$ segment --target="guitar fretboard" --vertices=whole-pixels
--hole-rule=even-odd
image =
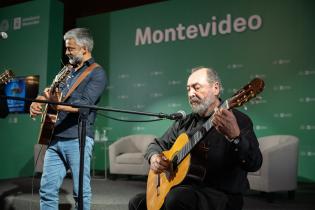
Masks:
[[[181,163],[181,162],[191,151],[203,138],[206,134],[213,126],[212,124],[213,116],[213,114],[202,126],[200,130],[196,131],[188,141],[183,147],[173,160],[176,160],[177,165]],[[225,100],[219,107],[220,108],[229,109],[229,100]]]
[[[65,81],[70,74],[72,70],[71,69],[69,66],[64,66],[56,76],[52,83],[50,87],[50,89],[52,92],[54,94],[57,88],[58,88],[61,83],[65,82]]]

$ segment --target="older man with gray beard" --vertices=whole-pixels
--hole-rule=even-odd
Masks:
[[[188,173],[184,181],[170,189],[166,197],[161,209],[172,210],[241,210],[243,206],[243,194],[248,188],[247,172],[257,170],[261,167],[262,161],[262,157],[256,136],[253,130],[253,124],[249,117],[243,113],[234,109],[230,110],[219,108],[221,102],[219,96],[223,88],[217,72],[212,69],[201,67],[192,70],[187,82],[187,90],[189,103],[192,109],[192,113],[188,115],[185,119],[177,120],[165,133],[162,137],[156,139],[148,147],[145,157],[149,162],[151,171],[157,174],[171,170],[171,163],[161,152],[170,150],[180,134],[185,133],[190,137],[197,131],[212,117],[211,123],[215,129],[211,129],[209,132],[205,133],[204,137],[191,152],[191,167],[202,169],[203,172],[201,177]],[[147,209],[146,200],[146,194],[138,194],[129,201],[129,210],[142,210]],[[198,163],[196,167],[193,164]]]

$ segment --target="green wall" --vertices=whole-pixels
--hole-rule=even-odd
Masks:
[[[8,39],[4,40],[0,40],[0,72],[9,69],[13,70],[16,76],[33,75],[40,75],[40,91],[48,84],[47,81],[51,81],[52,77],[60,70],[60,60],[62,51],[63,15],[63,4],[56,0],[38,0],[3,8],[0,8],[0,31],[5,31],[8,35]],[[39,126],[39,118],[35,121],[31,120],[27,114],[10,114],[5,118],[0,120],[1,139],[0,144],[0,154],[1,166],[0,179],[32,175],[33,171],[33,146],[37,141],[37,137]]]
[[[109,85],[103,106],[141,111],[160,112],[171,113],[180,110],[190,111],[187,101],[186,92],[186,79],[191,68],[198,66],[209,66],[218,70],[222,78],[225,89],[222,97],[226,98],[230,96],[238,89],[255,77],[262,77],[266,83],[265,91],[259,96],[259,100],[254,100],[247,104],[246,109],[239,108],[253,118],[257,135],[261,136],[277,134],[291,134],[300,138],[299,171],[300,180],[309,181],[315,181],[315,170],[313,166],[315,159],[315,144],[313,140],[315,132],[314,110],[315,96],[312,90],[315,74],[314,44],[315,31],[314,27],[315,14],[313,10],[315,2],[306,0],[276,1],[251,1],[247,0],[235,1],[210,1],[174,0],[116,12],[83,18],[77,20],[78,26],[89,26],[95,35],[100,34],[95,40],[97,50],[95,56],[99,62],[106,62],[106,67],[109,77]],[[127,123],[110,120],[99,116],[97,120],[97,129],[108,129],[109,140],[115,140],[121,136],[137,133],[150,133],[160,136],[171,122],[165,121],[150,123]],[[103,114],[125,119],[150,119],[147,117],[134,116],[107,112]]]
[[[246,105],[247,109],[239,108],[252,117],[257,135],[261,136],[277,134],[292,134],[300,138],[299,172],[300,180],[315,182],[315,170],[313,166],[315,159],[315,145],[313,141],[315,130],[314,109],[315,97],[312,89],[315,75],[314,35],[314,3],[308,0],[274,1],[257,1],[242,0],[237,2],[229,1],[211,1],[173,0],[125,10],[78,19],[77,25],[91,27],[95,40],[94,58],[107,70],[109,85],[101,101],[102,106],[140,111],[172,113],[181,110],[190,111],[186,95],[186,80],[191,68],[198,66],[209,66],[218,70],[222,78],[225,89],[222,98],[228,98],[238,89],[253,78],[258,76],[264,79],[266,83],[265,91],[260,95],[259,100],[254,100]],[[0,31],[6,31],[10,38],[0,41],[0,73],[9,67],[18,75],[39,74],[41,91],[49,83],[60,68],[60,61],[62,50],[63,4],[56,0],[38,0],[0,9]],[[2,161],[0,179],[31,175],[33,171],[33,146],[36,142],[39,126],[39,119],[34,122],[25,114],[12,114],[4,119],[0,119],[1,138],[0,145],[0,160]],[[108,130],[109,140],[113,141],[122,136],[137,133],[150,133],[160,136],[172,122],[167,120],[148,123],[130,123],[113,121],[99,115],[97,119],[97,130]],[[104,170],[103,144],[95,144],[96,169]],[[104,112],[103,114],[123,119],[152,119],[147,117]]]

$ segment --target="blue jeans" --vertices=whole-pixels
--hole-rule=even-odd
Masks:
[[[67,170],[70,169],[72,174],[73,186],[73,196],[77,206],[78,199],[79,179],[80,158],[79,139],[64,139],[61,138],[53,140],[47,149],[45,156],[42,176],[41,180],[40,193],[40,210],[58,210],[59,194],[59,190],[62,184],[63,180],[66,175]],[[94,143],[93,139],[89,137],[86,137],[84,164],[83,189],[83,202],[84,210],[90,210],[91,196],[92,196],[90,182],[90,162],[92,154],[92,150]]]

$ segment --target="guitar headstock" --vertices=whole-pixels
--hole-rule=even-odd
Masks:
[[[5,72],[3,72],[0,76],[0,84],[2,84],[6,83],[11,79],[14,77],[14,73],[10,70],[5,70]]]
[[[229,106],[231,108],[235,107],[239,107],[253,98],[258,94],[263,91],[264,87],[264,82],[263,80],[259,78],[256,78],[239,90],[228,100]]]
[[[72,66],[65,65],[56,76],[51,85],[51,89],[52,93],[54,93],[57,87],[58,89],[59,85],[65,82],[67,78],[70,74],[72,70]]]

